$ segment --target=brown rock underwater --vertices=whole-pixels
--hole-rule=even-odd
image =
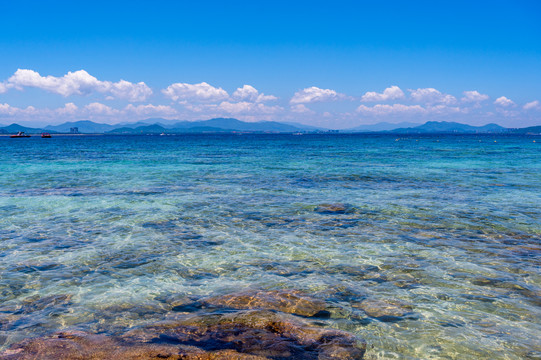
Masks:
[[[322,328],[311,324],[307,320],[291,314],[313,316],[325,309],[325,302],[314,299],[295,291],[255,291],[210,298],[205,299],[208,304],[226,307],[213,312],[183,313],[173,319],[136,328],[117,336],[112,336],[76,331],[63,331],[44,337],[28,339],[13,345],[0,354],[1,360],[58,359],[72,360],[87,359],[97,360],[114,359],[139,360],[146,359],[184,359],[188,360],[235,359],[298,359],[302,360],[321,359],[342,359],[347,360],[362,359],[367,345],[353,335],[343,331]]]

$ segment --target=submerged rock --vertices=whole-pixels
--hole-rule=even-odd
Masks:
[[[351,213],[353,210],[353,206],[349,205],[350,204],[338,203],[325,203],[317,206],[314,211],[323,214],[342,214]]]
[[[276,291],[250,291],[208,298],[203,300],[203,303],[215,306],[226,307],[237,309],[266,309],[275,310],[298,315],[311,317],[314,316],[324,316],[326,313],[326,303],[322,300],[310,297],[299,291],[293,290],[280,290]]]
[[[509,279],[490,278],[480,277],[472,280],[472,284],[480,286],[484,286],[498,288],[513,290],[519,291],[523,291],[528,290],[521,285],[516,283]]]
[[[318,271],[315,264],[311,261],[305,260],[296,260],[292,261],[284,261],[280,262],[274,261],[258,261],[247,264],[252,267],[256,267],[267,273],[275,274],[275,275],[287,277],[298,276],[304,277],[314,273]]]
[[[7,360],[28,360],[32,359],[49,360],[80,360],[84,359],[101,360],[117,359],[134,360],[159,359],[208,360],[218,359],[231,360],[235,359],[244,360],[259,360],[265,358],[239,353],[230,349],[214,351],[207,351],[195,347],[166,344],[139,343],[119,338],[81,332],[60,332],[49,337],[26,340],[21,343],[11,347],[0,354],[0,359]]]
[[[242,310],[235,313],[195,315],[131,331],[127,336],[145,342],[153,342],[162,341],[171,344],[179,344],[190,345],[210,351],[231,349],[240,353],[260,356],[264,358],[317,359],[362,359],[366,345],[354,336],[342,331],[325,329],[311,326],[306,321],[291,315],[268,310]]]
[[[341,331],[313,327],[295,316],[268,310],[242,310],[234,313],[194,315],[133,330],[122,336],[111,336],[91,334],[83,332],[60,332],[48,337],[25,340],[0,353],[0,360],[53,359],[73,360],[78,359],[124,359],[128,360],[151,359],[188,359],[207,360],[216,359],[244,359],[248,360],[269,359],[297,359],[301,360],[332,359],[362,359],[367,345],[351,334]]]
[[[167,231],[174,230],[178,228],[178,224],[173,220],[161,220],[157,221],[151,221],[141,224],[141,227],[145,228],[152,229],[159,231]]]
[[[48,309],[52,309],[58,307],[65,307],[71,304],[72,295],[68,294],[60,294],[58,295],[52,295],[41,297],[38,295],[26,298],[22,301],[22,305],[20,309],[14,313],[19,314],[28,314],[37,311]]]
[[[364,311],[367,315],[371,317],[376,318],[382,321],[389,321],[398,320],[403,317],[407,315],[412,313],[413,306],[396,300],[388,300],[366,299],[359,303],[353,305],[353,307],[358,308]]]
[[[328,274],[335,275],[344,275],[356,280],[367,280],[374,281],[379,283],[387,281],[386,275],[382,273],[379,267],[371,265],[350,265],[338,264],[340,265],[335,265],[324,268],[324,272]]]
[[[192,359],[196,360],[227,359],[256,360],[261,359],[294,359],[305,360],[342,359],[347,360],[362,359],[367,345],[350,333],[318,327],[297,315],[308,317],[330,315],[328,303],[295,290],[283,290],[269,291],[257,290],[207,298],[196,302],[200,307],[193,307],[193,313],[185,314],[174,313],[164,316],[170,320],[135,328],[127,332],[121,331],[115,332],[116,336],[101,335],[75,331],[61,332],[45,337],[23,340],[0,353],[0,360],[53,359],[77,360],[82,359],[100,360],[105,359]],[[167,307],[187,309],[192,298],[182,298],[176,304],[172,298],[166,297],[160,300],[167,302]],[[129,306],[109,306],[103,310],[123,313]]]
[[[19,315],[9,314],[4,314],[0,312],[0,331],[5,331],[10,329],[13,323],[19,319],[20,317]]]

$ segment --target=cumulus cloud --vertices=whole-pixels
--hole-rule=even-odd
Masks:
[[[210,102],[225,100],[229,98],[229,96],[227,92],[221,88],[214,87],[205,82],[196,84],[180,83],[175,83],[162,90],[163,94],[174,101],[184,101],[189,100],[193,101]]]
[[[108,90],[114,97],[121,99],[126,99],[130,101],[145,101],[152,93],[152,91],[144,82],[140,82],[136,84],[124,80],[120,80],[119,82],[114,83],[110,83]]]
[[[299,91],[294,94],[290,101],[291,104],[297,104],[319,102],[336,101],[345,98],[346,96],[335,91],[330,89],[323,89],[313,86]]]
[[[233,93],[233,97],[243,100],[247,100],[254,101],[256,100],[259,94],[258,90],[257,90],[253,87],[249,85],[245,85],[241,88],[237,88],[237,90]]]
[[[98,102],[94,102],[85,106],[83,109],[87,112],[91,114],[104,115],[117,115],[121,112],[117,109],[114,109],[109,106],[103,104]]]
[[[514,106],[516,104],[511,100],[509,99],[504,96],[501,96],[494,101],[494,104],[499,106],[504,107]]]
[[[383,93],[371,92],[367,92],[362,96],[361,101],[368,102],[384,101],[393,100],[397,99],[404,98],[404,92],[397,86],[392,86],[385,89]]]
[[[56,109],[56,112],[61,115],[72,115],[76,113],[79,108],[73,103],[66,103],[64,107]]]
[[[464,102],[473,102],[478,103],[489,99],[489,96],[485,94],[482,94],[477,91],[464,91],[463,94],[465,96],[460,99]]]
[[[15,115],[20,109],[12,106],[6,103],[2,104],[0,102],[0,114],[5,115]]]
[[[74,94],[81,95],[88,94],[96,90],[104,92],[105,88],[100,81],[83,70],[74,72],[70,72],[62,77],[46,76],[45,78],[35,71],[27,69],[18,69],[7,81],[21,91],[25,87],[33,87],[38,88],[65,96],[69,96]]]
[[[39,110],[32,106],[29,106],[23,109],[23,108],[14,107],[6,103],[2,104],[0,104],[0,115],[7,116],[12,116],[31,115],[35,115],[39,113]],[[48,111],[48,109],[45,110]]]
[[[452,104],[456,103],[456,98],[453,96],[448,94],[444,94],[437,90],[433,88],[419,88],[416,90],[409,89],[410,97],[415,101],[427,104]]]
[[[8,84],[20,90],[26,87],[38,88],[67,97],[73,95],[87,95],[94,92],[104,93],[114,98],[125,99],[132,101],[143,101],[152,94],[152,90],[143,82],[133,83],[123,80],[115,83],[108,81],[101,81],[94,77],[84,70],[69,72],[62,77],[48,76],[41,76],[38,72],[27,69],[18,69],[8,80]]]
[[[390,105],[386,104],[378,104],[371,107],[360,105],[357,109],[358,112],[366,114],[375,115],[384,115],[400,113],[403,114],[412,114],[425,113],[427,110],[419,105],[412,105],[394,104]]]
[[[539,101],[536,100],[531,102],[526,103],[523,107],[524,110],[539,109],[541,109],[541,105]]]
[[[240,100],[246,101],[257,102],[262,102],[276,100],[278,97],[271,95],[267,95],[257,92],[259,91],[250,85],[245,85],[241,88],[238,88],[233,94],[233,98]]]

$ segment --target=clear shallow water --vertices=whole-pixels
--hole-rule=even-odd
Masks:
[[[445,136],[407,137],[344,135],[193,135],[189,136],[93,136],[16,139],[0,138],[0,342],[5,346],[25,338],[67,328],[113,333],[164,318],[170,311],[170,300],[225,294],[244,289],[300,289],[339,308],[332,318],[317,320],[323,325],[353,332],[368,341],[367,359],[506,359],[541,358],[541,274],[541,138],[520,136]],[[357,306],[362,300],[398,302],[412,310],[407,315],[389,322],[367,316]],[[346,211],[338,213],[319,211],[319,204],[345,204]]]

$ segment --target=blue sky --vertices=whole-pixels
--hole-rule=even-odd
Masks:
[[[334,128],[341,128],[380,122],[450,120],[479,125],[494,122],[507,126],[541,125],[541,2],[516,1],[300,1],[244,2],[117,1],[113,4],[103,1],[82,2],[4,1],[0,26],[0,123],[57,123],[69,120],[87,119],[111,123],[155,117],[193,120],[221,116],[253,121],[265,120],[292,121]]]

